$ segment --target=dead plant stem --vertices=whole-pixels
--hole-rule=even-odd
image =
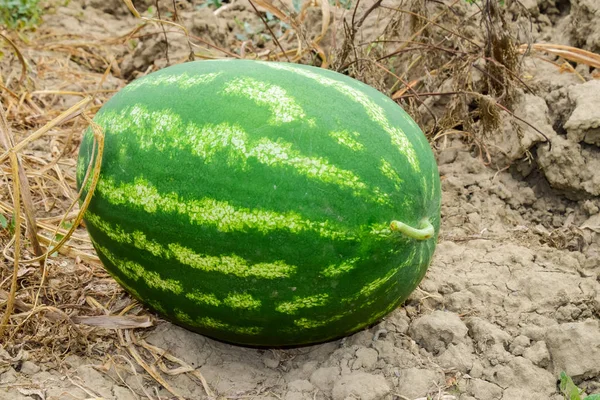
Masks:
[[[0,337],[2,337],[10,321],[10,317],[13,310],[16,294],[18,278],[20,252],[21,248],[21,226],[19,222],[20,220],[20,196],[21,190],[18,178],[14,183],[14,190],[13,197],[15,222],[15,230],[14,251],[15,257],[13,265],[13,272],[10,291],[6,304],[6,308],[0,323]],[[9,155],[14,177],[18,176],[18,160],[15,152],[11,151]]]
[[[264,18],[260,13],[252,0],[248,0],[254,10],[256,14],[261,20],[269,32],[270,32],[271,36],[279,48],[286,58],[287,62],[291,62],[285,51],[282,46],[278,39],[267,22]]]

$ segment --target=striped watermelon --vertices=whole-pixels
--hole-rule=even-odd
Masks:
[[[411,118],[390,99],[369,86],[335,72],[302,65],[241,60],[196,61],[170,67],[131,82],[104,105],[93,119],[105,130],[105,151],[98,185],[85,216],[86,225],[98,255],[109,272],[131,294],[169,320],[213,338],[245,345],[268,346],[300,345],[324,341],[352,333],[379,320],[405,300],[423,278],[435,248],[440,216],[440,185],[437,167],[426,138]],[[93,136],[88,129],[82,141],[77,173],[80,186],[93,154]]]

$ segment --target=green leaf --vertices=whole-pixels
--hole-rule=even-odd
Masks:
[[[560,389],[563,394],[567,400],[581,400],[580,393],[580,389],[575,385],[570,376],[568,376],[563,370],[560,375]]]
[[[301,10],[302,2],[302,0],[292,0],[292,4],[295,11],[298,12]]]
[[[4,229],[8,228],[8,220],[3,216],[5,215],[0,214],[0,226],[3,230]]]
[[[594,394],[590,395],[584,398],[583,400],[600,400],[600,394]]]

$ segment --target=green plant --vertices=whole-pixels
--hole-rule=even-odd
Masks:
[[[215,8],[216,9],[220,8],[223,4],[223,1],[221,0],[205,0],[203,3],[197,6],[198,9],[209,7]]]
[[[0,214],[0,228],[5,229],[7,229],[9,224],[8,220],[3,216],[5,215]]]
[[[595,394],[589,395],[584,398],[581,397],[582,390],[574,384],[570,376],[569,376],[563,371],[560,375],[560,389],[562,393],[566,400],[600,400],[600,394]]]
[[[8,230],[9,234],[13,235],[15,230],[15,226],[14,215],[11,216],[10,220],[6,218],[3,214],[0,214],[0,230]]]
[[[86,226],[103,265],[130,293],[167,318],[190,329],[225,341],[258,346],[298,345],[319,342],[349,334],[374,323],[403,302],[423,278],[435,248],[440,215],[440,181],[436,163],[427,140],[413,120],[389,98],[369,86],[338,73],[310,66],[245,60],[212,60],[174,65],[134,81],[110,99],[93,118],[105,130],[105,145],[98,185],[85,216]],[[77,171],[80,186],[94,148],[90,130],[82,141]]]
[[[41,20],[41,10],[39,6],[39,0],[0,0],[0,23],[11,29],[20,29],[32,27],[38,25]]]

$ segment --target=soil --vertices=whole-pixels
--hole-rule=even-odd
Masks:
[[[210,397],[300,400],[305,399],[359,399],[562,400],[556,381],[563,370],[587,393],[600,393],[600,172],[600,81],[595,70],[582,63],[570,72],[538,57],[524,57],[522,78],[532,91],[518,91],[513,108],[518,119],[506,117],[495,131],[487,133],[485,145],[494,161],[487,164],[475,145],[462,134],[448,134],[431,142],[439,164],[443,190],[441,236],[428,275],[406,303],[375,326],[334,342],[293,349],[252,349],[223,344],[157,319],[156,327],[121,333],[116,345],[107,343],[116,331],[98,334],[96,344],[66,346],[60,353],[41,357],[35,343],[0,344],[0,399],[168,399],[173,398],[198,399]],[[111,55],[113,68],[109,75],[92,63],[81,63],[49,48],[35,50],[66,64],[106,90],[118,89],[137,76],[189,58],[190,48],[184,36],[169,35],[168,44],[160,34],[117,45],[110,39],[128,34],[138,22],[120,1],[87,0],[56,7],[47,13],[36,35],[51,31],[54,35],[80,33],[103,43],[95,50],[99,56]],[[591,51],[600,51],[600,3],[596,0],[506,0],[516,27],[531,23],[530,40],[575,46]],[[213,8],[181,7],[179,17],[195,36],[226,49],[239,48],[240,37],[261,26],[248,2],[241,1],[229,4],[216,16]],[[84,83],[36,69],[36,89],[80,90]],[[150,351],[164,351],[144,369],[126,344],[132,341]],[[50,107],[63,111],[81,98],[71,95],[53,96]],[[375,38],[380,15],[366,21],[362,36]],[[102,283],[116,296],[126,297],[109,278]],[[321,30],[318,8],[314,11],[315,31]],[[444,98],[435,98],[431,105],[443,108]],[[140,11],[152,5],[134,2]],[[162,385],[147,370],[162,377]],[[11,65],[5,58],[2,73]],[[64,256],[64,266],[74,263]],[[550,145],[536,130],[550,138]],[[340,16],[349,11],[334,10]],[[33,49],[27,55],[34,61]]]

